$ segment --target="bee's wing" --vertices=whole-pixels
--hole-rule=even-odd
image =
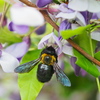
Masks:
[[[36,59],[36,60],[31,61],[24,64],[20,65],[14,69],[14,72],[19,73],[26,73],[31,71],[35,66],[36,65],[39,63],[40,59]]]
[[[57,63],[54,63],[54,68],[56,75],[58,81],[65,86],[71,86],[71,83],[69,79],[64,73],[60,67],[59,67]]]

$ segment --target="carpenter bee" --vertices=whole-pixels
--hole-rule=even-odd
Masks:
[[[40,82],[44,83],[50,81],[51,77],[52,77],[53,73],[55,73],[58,81],[65,86],[71,86],[70,80],[68,78],[64,73],[60,67],[58,66],[57,61],[58,63],[57,57],[58,57],[56,52],[54,48],[52,46],[48,46],[50,47],[47,47],[44,49],[42,51],[39,58],[35,60],[28,62],[17,67],[16,67],[14,71],[17,73],[27,73],[29,72],[38,64],[37,74],[37,78]]]

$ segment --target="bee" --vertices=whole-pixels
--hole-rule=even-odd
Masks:
[[[54,73],[56,74],[56,77],[59,82],[65,86],[71,86],[71,82],[70,81],[63,71],[62,70],[58,65],[57,62],[59,61],[57,60],[58,56],[55,50],[52,46],[48,46],[50,47],[47,47],[44,49],[42,51],[39,58],[37,59],[26,63],[18,66],[19,67],[16,67],[14,71],[17,73],[26,73],[30,72],[38,63],[37,76],[38,81],[42,82],[43,83],[50,81],[51,78]]]

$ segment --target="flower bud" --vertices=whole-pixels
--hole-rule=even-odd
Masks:
[[[54,3],[50,3],[52,4],[49,4],[47,8],[49,13],[54,14],[58,13],[59,11],[58,7],[59,9],[59,5]]]

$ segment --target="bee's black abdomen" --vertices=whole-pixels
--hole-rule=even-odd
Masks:
[[[54,72],[53,68],[54,67],[50,65],[46,65],[41,63],[41,64],[38,65],[37,74],[37,78],[39,81],[45,83],[43,82],[48,82],[51,78]]]

